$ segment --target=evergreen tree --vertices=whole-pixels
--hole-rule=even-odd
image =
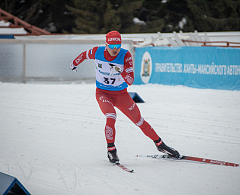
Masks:
[[[23,0],[0,0],[0,7],[4,10],[35,26],[57,33],[88,33],[93,34],[106,33],[112,30],[117,30],[122,33],[141,33],[150,32],[154,33],[159,32],[172,32],[181,30],[185,32],[193,32],[194,30],[203,31],[240,31],[240,0],[99,0]],[[135,17],[143,22],[137,24],[132,21]],[[184,18],[184,25],[179,25]]]
[[[177,31],[181,30],[185,32],[191,32],[195,30],[202,31],[238,31],[240,28],[239,24],[240,14],[240,0],[177,0],[157,1],[151,0],[149,1],[145,0],[142,6],[137,14],[139,18],[147,22],[147,24],[152,23],[155,27],[160,25],[158,31],[165,32],[170,32]],[[178,23],[183,19],[187,22],[181,27]],[[157,29],[151,28],[147,27],[150,31],[154,32]],[[157,25],[156,21],[159,21],[159,24]]]
[[[71,1],[67,0],[14,0],[8,1],[10,0],[7,0],[0,2],[0,7],[4,10],[21,19],[27,22],[32,25],[48,30],[52,32],[59,33],[63,32],[63,30],[65,30],[69,31],[71,26],[74,25],[74,20],[72,20],[73,16],[69,14],[68,14],[67,10],[65,6],[66,3],[71,4]]]
[[[240,30],[240,25],[239,27],[240,19],[240,0],[202,0],[204,1],[196,0],[187,0],[189,9],[190,9],[190,16],[194,25],[195,29],[199,31],[236,31]]]
[[[120,32],[134,32],[138,31],[138,27],[133,26],[133,22],[132,22],[134,10],[141,6],[143,0],[100,0],[102,1],[94,0],[87,1],[81,0],[74,0],[74,7],[70,6],[67,6],[68,10],[72,12],[76,17],[75,24],[77,25],[73,29],[73,33],[91,33],[89,34],[97,33],[95,34],[102,33],[106,33],[112,30],[116,30]]]
[[[139,32],[144,33],[159,32],[157,31],[162,32],[164,25],[164,19],[162,18],[163,14],[162,15],[164,8],[164,4],[160,3],[162,2],[158,0],[153,0],[147,1],[145,0],[142,5],[139,9],[135,11],[135,17],[139,18],[140,20],[145,22],[147,24],[142,26],[141,27],[139,31]]]

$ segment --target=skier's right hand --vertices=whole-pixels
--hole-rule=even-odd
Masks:
[[[77,72],[77,66],[75,66],[72,62],[70,65],[70,69],[74,71],[75,72]]]

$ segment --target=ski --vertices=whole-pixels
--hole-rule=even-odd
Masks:
[[[154,158],[158,159],[165,158],[176,160],[185,160],[199,162],[203,163],[207,163],[226,166],[238,167],[239,165],[239,164],[223,161],[216,160],[203,158],[196,157],[190,156],[185,156],[185,155],[178,157],[180,158],[175,158],[165,154],[161,155],[137,155],[134,157],[145,157]]]
[[[129,169],[123,165],[119,163],[112,163],[115,165],[119,167],[125,171],[130,172],[128,173],[133,173],[134,170]]]

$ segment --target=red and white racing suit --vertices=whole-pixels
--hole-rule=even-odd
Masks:
[[[106,117],[105,134],[106,139],[107,143],[114,143],[115,139],[115,133],[116,111],[114,107],[116,107],[122,112],[136,125],[142,130],[144,134],[154,141],[158,141],[159,137],[154,130],[142,117],[138,107],[127,92],[127,87],[133,83],[134,77],[132,57],[129,51],[122,49],[122,48],[117,56],[111,56],[105,47],[95,47],[87,51],[82,52],[72,63],[77,66],[85,60],[88,59],[95,59],[96,73],[96,98],[100,108],[103,113]]]

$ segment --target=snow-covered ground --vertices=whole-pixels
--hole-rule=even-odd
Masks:
[[[133,155],[140,154],[159,154],[153,143],[146,136],[119,111],[116,126],[117,133],[116,142],[120,161],[130,169],[134,169],[134,173],[128,173],[109,163],[106,156],[106,146],[104,134],[105,117],[101,112],[95,99],[95,84],[24,84],[0,83],[0,172],[15,176],[26,188],[32,195],[69,195],[73,194],[90,195],[94,194],[103,195],[109,194],[114,195],[157,195],[161,194],[168,195],[202,194],[229,195],[240,194],[240,168],[188,162],[159,159],[137,158]],[[230,91],[203,89],[197,89],[180,86],[166,86],[154,84],[149,84],[140,86],[134,85],[129,87],[129,91],[138,93],[145,102],[138,105],[144,118],[148,121],[167,144],[177,149],[182,154],[240,163],[240,91]]]

